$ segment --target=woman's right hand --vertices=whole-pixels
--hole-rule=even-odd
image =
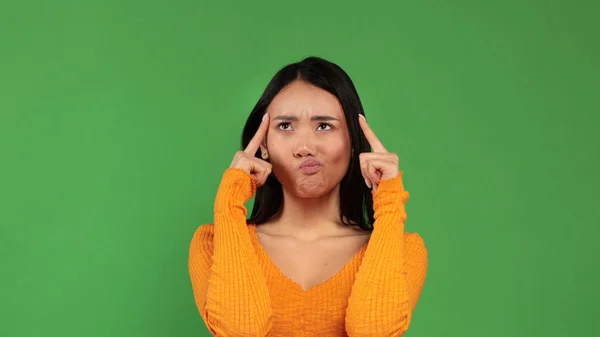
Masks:
[[[237,152],[229,168],[236,168],[241,169],[250,174],[258,187],[263,186],[272,170],[272,165],[266,161],[256,157],[255,155],[263,141],[267,132],[269,124],[269,118],[268,114],[265,114],[261,123],[257,131],[245,149]]]

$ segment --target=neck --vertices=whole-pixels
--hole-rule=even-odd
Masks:
[[[307,236],[309,237],[323,235],[337,231],[340,227],[339,202],[339,186],[328,193],[322,196],[315,198],[299,198],[288,192],[284,189],[283,194],[283,206],[276,221],[280,232],[296,236]]]

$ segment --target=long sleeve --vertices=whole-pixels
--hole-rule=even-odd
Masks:
[[[224,173],[216,198],[214,208],[214,220],[212,240],[207,230],[198,229],[194,235],[190,248],[189,269],[196,305],[209,330],[216,336],[269,336],[272,329],[272,312],[269,293],[246,223],[247,210],[244,205],[254,194],[256,187],[250,175],[240,169],[228,169]]]
[[[346,313],[346,331],[350,337],[366,336],[375,337],[397,337],[403,335],[409,326],[412,313],[420,296],[425,279],[428,261],[427,250],[421,237],[417,234],[405,234],[404,225],[406,218],[405,205],[410,195],[404,190],[401,173],[395,178],[381,181],[376,192],[372,192],[374,200],[374,228],[351,292]]]

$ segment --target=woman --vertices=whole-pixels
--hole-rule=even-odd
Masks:
[[[270,82],[248,118],[242,137],[242,147],[222,177],[214,205],[214,224],[200,226],[194,235],[190,247],[189,268],[196,304],[209,330],[216,336],[400,336],[407,330],[425,279],[427,264],[427,251],[420,235],[404,232],[405,209],[408,193],[404,190],[397,155],[388,152],[367,124],[361,102],[350,77],[336,65],[320,58],[311,57],[282,68]],[[251,217],[247,220],[245,204],[255,196]]]

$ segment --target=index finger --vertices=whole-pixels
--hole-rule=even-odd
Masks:
[[[255,155],[259,148],[267,132],[269,124],[269,117],[267,112],[263,117],[263,119],[259,127],[254,136],[250,141],[244,151],[245,152],[253,156]]]
[[[371,146],[374,152],[388,152],[367,123],[365,118],[361,113],[359,116],[359,123],[367,140]]]

